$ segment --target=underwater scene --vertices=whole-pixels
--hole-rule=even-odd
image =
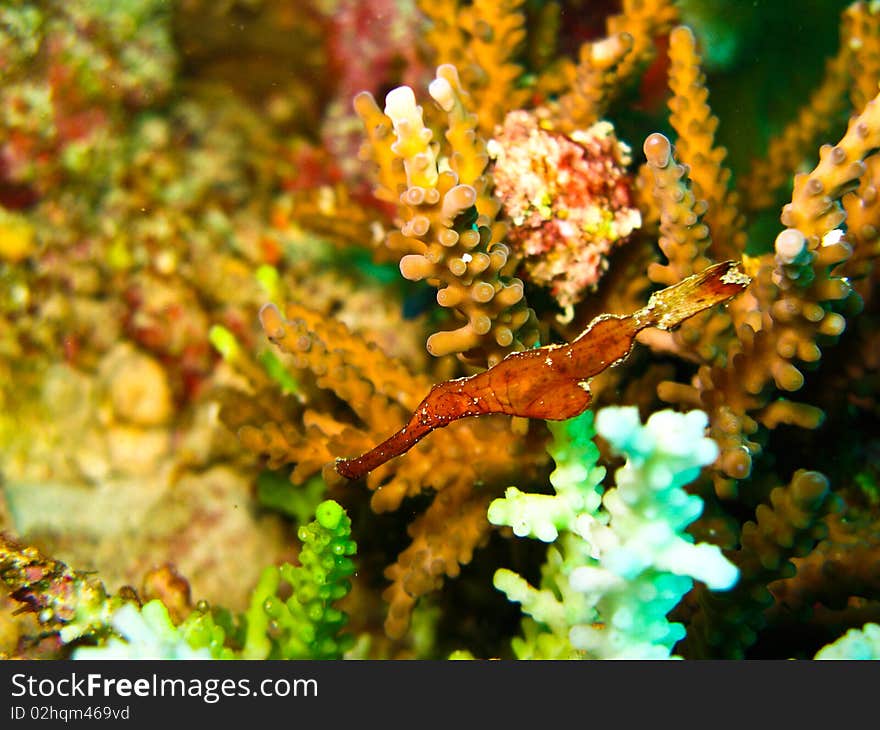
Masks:
[[[253,0],[0,0],[0,657],[7,659],[196,658],[235,659],[873,659],[880,652],[880,3],[836,0]]]

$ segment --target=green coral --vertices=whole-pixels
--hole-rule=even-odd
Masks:
[[[514,487],[507,488],[504,498],[491,502],[488,514],[491,523],[510,525],[518,537],[528,536],[547,542],[556,541],[560,529],[565,529],[573,523],[578,513],[587,512],[594,513],[600,506],[603,489],[601,483],[605,475],[605,467],[598,466],[599,452],[592,439],[594,435],[592,411],[585,411],[581,416],[561,422],[546,422],[554,438],[548,449],[557,466],[549,478],[556,495],[526,494]]]
[[[567,634],[569,626],[594,622],[598,619],[595,609],[571,588],[568,578],[572,570],[590,560],[586,543],[569,532],[580,514],[598,515],[603,491],[604,467],[598,465],[599,452],[594,442],[593,412],[586,411],[578,417],[560,422],[546,422],[553,437],[547,451],[554,459],[556,467],[549,477],[556,495],[526,494],[514,487],[507,488],[504,499],[493,500],[487,515],[491,523],[510,525],[518,536],[528,536],[551,542],[542,571],[541,587],[537,590],[518,574],[503,568],[495,572],[494,585],[512,600],[521,603],[524,612],[531,617],[522,621],[523,636],[512,639],[513,652],[519,659],[546,659],[579,658],[582,654],[570,644]]]
[[[205,649],[209,651],[212,658],[217,659],[232,659],[236,657],[234,651],[226,645],[228,634],[227,630],[210,609],[206,603],[202,602],[191,612],[178,628],[181,636],[193,650],[199,651]]]
[[[349,593],[351,585],[348,579],[354,572],[354,564],[351,558],[356,552],[356,544],[351,538],[351,522],[342,507],[334,500],[325,500],[316,509],[316,520],[298,529],[298,536],[303,544],[298,567],[287,563],[265,569],[253,594],[247,616],[247,631],[242,657],[251,659],[337,659],[354,644],[353,636],[339,633],[347,622],[347,615],[333,605]],[[289,585],[292,594],[286,600],[280,597],[282,582]]]
[[[291,518],[299,525],[307,523],[314,514],[317,506],[322,500],[327,490],[326,484],[320,475],[313,476],[301,484],[292,484],[288,474],[283,471],[264,470],[257,478],[257,499],[262,506],[282,513]]]
[[[538,589],[517,574],[504,568],[496,572],[495,584],[531,618],[524,620],[523,635],[511,643],[518,658],[667,658],[685,629],[666,619],[697,578],[716,591],[731,588],[739,574],[713,545],[695,544],[685,530],[702,512],[702,501],[682,488],[717,457],[717,445],[703,435],[708,419],[700,410],[685,414],[663,411],[655,414],[642,426],[636,408],[603,408],[595,422],[590,411],[561,424],[549,424],[554,439],[547,449],[557,465],[551,477],[555,495],[527,495],[513,488],[489,506],[489,521],[512,526],[517,535],[529,535],[551,542]],[[605,475],[593,439],[597,431],[627,461],[615,474],[616,486],[603,495],[601,482]]]
[[[207,605],[203,603],[196,607],[179,626],[175,626],[167,608],[159,599],[153,599],[139,608],[133,603],[127,603],[115,610],[109,623],[115,634],[99,646],[82,646],[75,649],[72,655],[73,659],[233,659],[236,655],[226,644],[227,634],[223,627],[217,623]]]

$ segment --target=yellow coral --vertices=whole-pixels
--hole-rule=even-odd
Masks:
[[[752,456],[760,447],[748,439],[757,429],[756,421],[770,427],[787,422],[814,429],[821,421],[820,411],[813,407],[786,401],[772,402],[772,387],[789,392],[800,389],[805,378],[794,362],[816,363],[822,355],[816,341],[818,336],[839,337],[846,323],[842,315],[829,310],[828,304],[841,301],[850,295],[849,282],[833,273],[836,266],[847,260],[852,251],[841,234],[835,232],[847,215],[837,200],[866,173],[862,158],[880,144],[880,101],[873,99],[859,116],[852,119],[845,135],[836,146],[824,145],[820,152],[820,162],[812,172],[796,175],[792,201],[783,208],[781,222],[787,227],[776,239],[774,257],[766,257],[758,269],[751,291],[760,316],[741,326],[725,367],[701,368],[690,387],[674,383],[661,385],[660,398],[701,407],[711,413],[711,433],[721,447],[715,488],[730,497],[734,480],[749,476]]]
[[[867,102],[876,95],[880,78],[880,8],[876,3],[859,1],[853,3],[843,11],[842,24],[845,45],[850,52],[850,76],[853,81],[850,91],[850,97],[852,108],[857,111],[861,111]]]
[[[745,235],[742,218],[737,209],[737,195],[730,188],[731,171],[722,165],[727,151],[715,145],[715,133],[718,123],[707,102],[708,95],[694,36],[688,27],[680,26],[671,31],[669,51],[670,63],[669,84],[674,94],[668,103],[671,111],[670,121],[678,136],[676,143],[676,158],[688,167],[697,199],[705,201],[708,207],[703,218],[711,237],[709,248],[716,260],[739,257],[745,246]]]
[[[18,263],[34,253],[36,246],[35,231],[26,217],[6,210],[0,207],[0,260],[6,261],[10,263]]]
[[[470,3],[463,3],[459,0],[422,0],[419,5],[429,22],[425,37],[427,43],[435,52],[435,62],[439,65],[453,65],[461,72],[473,97],[478,129],[481,135],[491,135],[496,125],[501,123],[507,111],[524,105],[530,91],[518,84],[524,69],[513,60],[526,38],[525,17],[522,8],[524,0],[475,0]]]
[[[646,164],[653,175],[655,200],[660,212],[660,248],[667,259],[667,263],[652,262],[648,268],[648,276],[653,282],[669,286],[705,268],[713,262],[706,254],[711,244],[708,226],[703,222],[707,207],[704,201],[697,199],[688,182],[687,167],[675,161],[669,143],[663,135],[653,134],[645,142]],[[714,363],[724,358],[730,318],[721,307],[700,314],[684,322],[675,333],[651,332],[641,339],[656,350],[670,350],[687,359],[694,359],[702,363]]]

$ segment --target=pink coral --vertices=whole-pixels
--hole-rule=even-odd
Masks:
[[[362,90],[378,91],[382,85],[393,81],[403,69],[407,75],[405,81],[411,81],[413,74],[425,74],[424,66],[419,61],[417,52],[419,15],[414,0],[377,0],[367,3],[356,0],[337,0],[328,6],[330,30],[328,41],[328,51],[335,75],[338,98],[346,100],[346,107],[350,106],[349,100]]]
[[[596,285],[607,266],[607,254],[641,224],[641,217],[632,200],[632,179],[626,168],[630,161],[629,148],[618,140],[610,123],[602,121],[569,136],[547,129],[535,114],[525,111],[512,111],[489,145],[489,153],[495,160],[493,173],[496,193],[513,225],[508,237],[513,253],[524,258],[524,275],[534,283],[549,287],[559,306],[569,310]]]
[[[418,52],[421,16],[414,0],[373,0],[367,3],[360,0],[332,0],[324,5],[328,23],[327,49],[331,76],[335,85],[335,97],[326,108],[321,130],[321,138],[325,148],[340,166],[344,178],[357,187],[368,184],[362,178],[363,168],[358,161],[358,151],[362,142],[362,123],[352,109],[351,100],[362,90],[377,94],[398,83],[419,87],[426,84],[433,74],[433,69],[422,61]]]

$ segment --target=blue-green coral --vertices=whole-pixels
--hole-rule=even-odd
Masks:
[[[516,534],[551,542],[539,589],[508,569],[497,570],[494,584],[531,617],[523,623],[524,637],[514,639],[513,650],[519,658],[668,658],[685,628],[666,617],[698,578],[716,591],[731,588],[739,574],[714,545],[696,544],[684,530],[702,513],[702,500],[682,489],[719,454],[714,442],[704,436],[708,418],[701,410],[683,414],[667,410],[655,413],[642,425],[636,407],[616,407],[600,410],[594,427],[591,411],[559,424],[548,422],[554,438],[548,449],[557,466],[550,478],[555,495],[525,494],[513,487],[490,505],[489,520],[495,524],[511,526]],[[616,486],[603,493],[604,468],[598,466],[599,452],[592,440],[597,431],[627,463],[615,472]]]
[[[818,660],[875,660],[880,659],[880,625],[873,623],[867,623],[860,629],[851,629],[835,641],[825,646],[817,652],[814,658]]]

